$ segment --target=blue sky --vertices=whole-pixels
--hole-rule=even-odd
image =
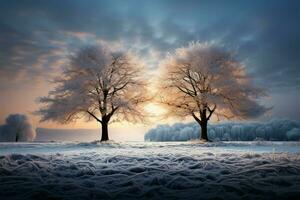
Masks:
[[[160,0],[143,1],[133,0],[113,0],[109,1],[93,0],[86,1],[72,0],[26,0],[22,1],[8,0],[1,0],[0,5],[0,86],[2,94],[0,98],[1,109],[0,114],[0,120],[4,119],[7,115],[13,112],[30,113],[37,107],[35,99],[46,94],[53,87],[48,81],[60,71],[67,55],[79,47],[103,41],[122,46],[136,52],[141,58],[145,60],[150,71],[156,72],[159,62],[167,53],[196,39],[201,42],[214,41],[236,52],[239,59],[246,64],[246,69],[258,85],[266,89],[270,97],[264,102],[274,108],[269,117],[276,118],[284,117],[299,120],[300,105],[298,107],[300,82],[300,2],[291,0],[232,1]]]

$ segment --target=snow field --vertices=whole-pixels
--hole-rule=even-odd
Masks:
[[[0,199],[141,199],[242,199],[298,199],[300,194],[300,154],[286,151],[281,153],[273,152],[238,151],[231,149],[224,151],[211,145],[205,145],[194,143],[114,143],[101,144],[96,143],[60,144],[37,144],[36,149],[32,143],[29,152],[25,153],[1,153],[0,158]],[[52,152],[44,153],[49,145],[53,148]],[[30,144],[18,144],[18,149]],[[233,144],[222,144],[224,148]],[[295,142],[292,146],[300,147]],[[0,149],[6,148],[4,143]],[[254,142],[253,146],[260,146]]]

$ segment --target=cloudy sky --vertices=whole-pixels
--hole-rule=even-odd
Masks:
[[[300,82],[300,2],[295,0],[268,1],[264,0],[236,1],[156,0],[147,1],[133,0],[91,0],[87,1],[81,0],[26,0],[22,1],[8,0],[0,0],[0,6],[0,106],[0,123],[11,113],[25,113],[31,116],[36,126],[45,127],[63,127],[52,123],[38,123],[38,118],[29,114],[38,108],[36,101],[37,97],[46,95],[53,85],[48,81],[61,71],[67,56],[81,46],[103,42],[108,42],[117,47],[121,46],[135,51],[147,64],[149,71],[155,75],[160,60],[169,52],[186,44],[190,41],[197,40],[201,42],[212,41],[219,43],[237,52],[238,58],[246,64],[248,73],[252,76],[257,84],[266,89],[270,97],[263,101],[274,108],[267,118],[279,118],[283,117],[300,120],[299,92]],[[67,128],[80,127],[90,128],[91,124],[79,123],[75,125],[68,125]]]

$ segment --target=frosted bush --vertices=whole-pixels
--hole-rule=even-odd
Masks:
[[[298,128],[293,128],[293,129],[287,132],[287,136],[288,140],[292,140],[295,141],[295,140],[299,141],[300,139],[300,129]]]
[[[29,121],[28,117],[26,115],[18,114],[10,114],[6,119],[6,124],[0,126],[0,142],[12,142],[23,141],[21,142],[28,141],[33,141],[36,135],[36,133],[31,124]]]
[[[281,119],[277,119],[262,123],[251,122],[253,123],[247,123],[229,122],[217,124],[210,124],[208,127],[208,132],[209,138],[216,141],[223,140],[239,141],[270,140],[284,141],[291,140],[300,140],[300,126],[299,122],[294,121],[290,120]],[[200,134],[199,126],[195,123],[177,123],[173,125],[158,125],[157,127],[150,130],[146,133],[144,139],[148,141],[181,141],[194,140],[199,138]]]

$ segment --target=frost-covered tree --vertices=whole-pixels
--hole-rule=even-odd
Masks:
[[[260,116],[269,109],[257,103],[257,98],[265,95],[264,91],[253,86],[249,77],[246,75],[243,64],[238,62],[231,53],[229,53],[213,44],[193,42],[186,47],[176,49],[175,53],[168,55],[166,59],[161,63],[164,71],[162,74],[160,92],[161,102],[167,110],[167,116],[176,116],[183,117],[192,116],[201,127],[201,135],[200,139],[208,141],[207,130],[207,124],[214,113],[218,119],[223,117],[228,118],[250,118]]]
[[[69,63],[64,71],[55,81],[59,85],[52,91],[50,91],[48,97],[41,97],[40,102],[46,105],[36,112],[42,116],[42,121],[51,120],[63,123],[73,122],[84,117],[87,121],[95,120],[101,124],[102,130],[102,134],[101,141],[109,140],[108,131],[108,123],[116,121],[127,121],[136,122],[144,119],[145,115],[143,111],[143,104],[148,100],[146,88],[146,84],[141,63],[137,58],[130,53],[122,51],[114,51],[103,45],[99,46],[91,46],[81,49],[74,55],[70,57]]]
[[[36,135],[36,132],[27,116],[22,114],[11,114],[6,118],[6,122],[4,125],[0,126],[0,142],[22,142],[33,141]]]

